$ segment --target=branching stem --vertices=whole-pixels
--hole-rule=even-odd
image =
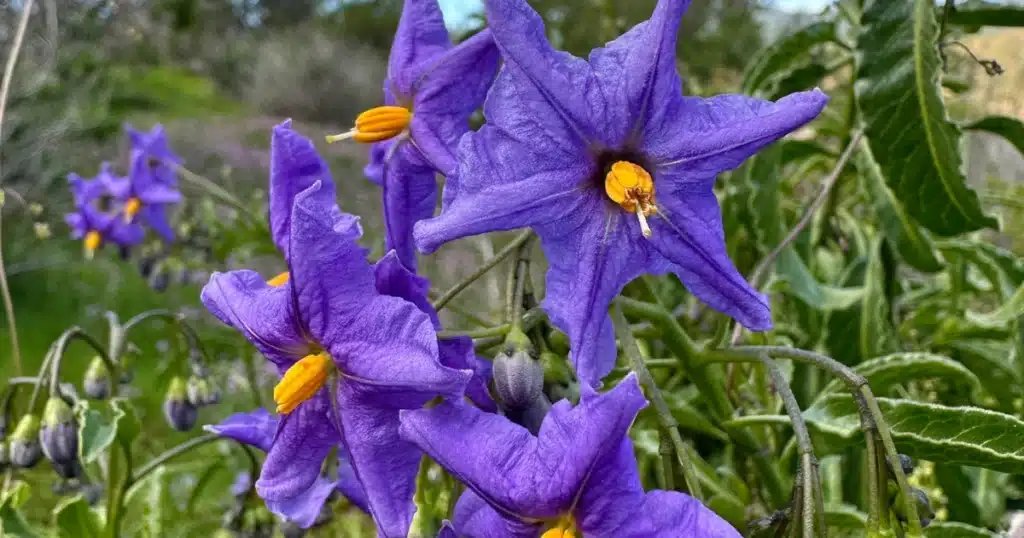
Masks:
[[[464,278],[446,291],[436,300],[432,304],[435,310],[440,310],[451,300],[466,288],[485,274],[507,257],[513,253],[518,251],[519,247],[533,236],[533,230],[526,230],[520,234],[491,258],[487,260],[471,274]]]

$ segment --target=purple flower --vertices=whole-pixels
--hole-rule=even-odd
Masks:
[[[71,229],[71,236],[75,239],[83,239],[86,257],[90,259],[103,244],[111,242],[124,249],[141,243],[144,238],[144,231],[139,225],[125,222],[121,212],[112,212],[106,206],[104,198],[108,193],[108,185],[115,177],[107,163],[103,163],[98,175],[92,179],[85,179],[76,174],[69,174],[68,179],[76,210],[65,215],[65,221]]]
[[[119,178],[111,174],[105,178],[109,193],[121,203],[122,211],[126,222],[132,222],[137,216],[164,239],[169,242],[174,240],[174,232],[166,216],[166,206],[180,202],[182,198],[181,194],[173,184],[166,181],[158,180],[160,166],[154,166],[145,158],[133,158],[129,177]]]
[[[485,30],[456,46],[452,46],[437,0],[406,0],[391,51],[384,88],[385,105],[360,114],[353,130],[327,139],[333,141],[352,138],[359,142],[372,143],[371,162],[365,169],[367,177],[382,186],[387,250],[396,250],[402,262],[414,272],[418,266],[411,232],[416,221],[432,217],[436,202],[436,172],[446,173],[456,167],[454,149],[460,136],[468,131],[468,118],[481,104],[498,68],[498,53],[489,31]]]
[[[574,408],[565,400],[556,403],[542,423],[538,436],[500,416],[485,413],[460,402],[446,402],[434,408],[402,412],[401,435],[414,442],[470,489],[457,503],[453,524],[461,537],[473,538],[535,538],[542,532],[556,529],[576,536],[658,538],[689,536],[696,538],[739,538],[739,534],[727,523],[693,498],[678,492],[657,491],[645,493],[641,485],[632,446],[626,434],[638,412],[647,404],[632,373],[611,391],[600,395],[584,388],[581,403]]]
[[[338,210],[326,165],[317,155],[310,141],[291,131],[286,123],[273,130],[270,216],[273,239],[287,259],[289,270],[268,283],[253,271],[216,272],[202,291],[202,301],[217,318],[241,331],[284,375],[273,393],[282,416],[256,487],[271,509],[284,516],[301,506],[311,487],[316,487],[322,462],[333,447],[341,443],[366,494],[366,502],[383,536],[405,536],[415,511],[412,499],[422,452],[398,436],[398,410],[420,407],[436,396],[460,397],[471,373],[448,368],[439,363],[437,341],[430,317],[406,300],[377,292],[374,268],[366,261],[366,251],[355,242],[362,235],[357,218]]]
[[[332,491],[336,490],[347,498],[351,503],[364,511],[368,511],[365,494],[361,485],[356,478],[348,456],[339,450],[337,476],[335,480],[322,474],[316,478],[311,486],[290,502],[287,509],[279,508],[275,511],[286,513],[287,517],[300,526],[309,527],[315,522],[323,505],[327,500]],[[265,452],[270,452],[275,442],[275,435],[279,427],[280,419],[261,408],[249,413],[240,413],[232,415],[219,424],[204,426],[205,430],[257,448]],[[234,495],[242,495],[250,486],[252,478],[246,473],[237,478],[232,490]]]
[[[124,128],[129,138],[130,146],[130,168],[134,176],[136,168],[148,169],[153,181],[172,186],[177,184],[177,173],[175,169],[181,162],[181,158],[171,149],[163,126],[159,124],[154,125],[148,133],[134,129],[131,125],[125,124]]]
[[[591,54],[588,61],[554,50],[546,38],[542,21],[525,0],[486,0],[487,17],[505,62],[483,106],[488,123],[460,140],[458,166],[447,178],[441,215],[415,225],[416,246],[428,253],[451,240],[488,231],[533,227],[539,235],[550,265],[544,306],[554,323],[571,336],[571,359],[581,380],[594,385],[613,368],[615,353],[607,306],[628,281],[644,273],[675,273],[692,293],[714,308],[732,316],[753,331],[771,328],[769,302],[743,279],[726,255],[721,213],[713,188],[717,174],[735,167],[762,148],[816,117],[828,99],[818,90],[793,94],[774,103],[731,94],[707,99],[682,96],[675,58],[677,30],[688,0],[660,0],[651,18]]]

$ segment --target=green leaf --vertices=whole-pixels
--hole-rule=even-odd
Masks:
[[[1019,119],[1005,116],[988,116],[963,127],[968,130],[984,131],[1002,137],[1013,145],[1024,156],[1024,122]]]
[[[949,347],[953,352],[952,357],[963,364],[978,376],[987,392],[992,394],[1001,408],[1007,410],[1012,409],[1012,401],[1017,397],[1020,384],[1020,376],[1011,359],[1011,344],[1005,341],[972,339],[965,340],[959,339],[950,343]]]
[[[781,158],[782,150],[779,144],[774,144],[761,152],[744,164],[743,178],[750,190],[747,199],[747,210],[751,216],[751,230],[760,246],[769,251],[781,242],[784,232],[784,225],[781,213],[780,185],[781,181]]]
[[[956,522],[933,522],[925,531],[926,538],[1000,538],[1000,536],[987,530]]]
[[[883,239],[879,238],[874,242],[867,267],[859,329],[859,345],[864,359],[898,351],[899,350],[890,302],[885,288],[890,272],[886,265]]]
[[[959,255],[983,272],[993,285],[999,287],[1003,297],[1008,299],[1017,287],[1024,283],[1024,260],[1010,251],[985,242],[974,242],[959,240],[947,240],[936,243],[938,247],[944,256]]]
[[[954,8],[949,17],[950,23],[967,26],[991,26],[1014,27],[1024,26],[1024,8],[1017,6],[1013,6],[984,2],[964,5]]]
[[[1021,284],[1011,298],[996,310],[992,312],[984,314],[979,314],[969,311],[967,313],[968,320],[979,325],[986,327],[995,327],[1004,326],[1024,315],[1024,284]]]
[[[944,463],[976,466],[1009,473],[1024,473],[1024,444],[1019,440],[1024,439],[1024,421],[1010,415],[973,407],[950,407],[908,400],[876,398],[899,451],[914,458]],[[815,426],[814,430],[832,436],[852,441],[860,441],[860,414],[852,396],[844,394],[833,394],[803,413],[807,421]]]
[[[948,120],[939,85],[940,61],[937,46],[938,29],[932,0],[899,1],[869,0],[864,12],[858,43],[860,63],[855,86],[871,149],[892,191],[903,204],[908,214],[936,234],[950,236],[987,227],[996,228],[998,224],[995,219],[984,214],[977,196],[967,185],[961,169],[960,129]]]
[[[917,379],[928,378],[944,378],[971,386],[972,392],[980,392],[982,387],[978,377],[962,364],[942,355],[918,352],[894,353],[893,354],[875,358],[858,365],[853,369],[867,380],[874,393],[884,394],[893,386]],[[823,390],[818,400],[829,394],[840,390],[845,386],[838,380],[833,380]]]
[[[918,224],[907,215],[902,205],[885,183],[885,179],[876,161],[866,140],[862,140],[859,145],[856,160],[858,171],[871,198],[873,207],[879,218],[886,240],[890,242],[907,264],[923,272],[932,273],[939,271],[943,268],[943,264],[937,256],[935,245]]]
[[[53,519],[61,538],[97,538],[100,534],[100,523],[96,515],[89,506],[83,495],[80,494],[74,497],[65,499],[53,509]]]
[[[978,475],[979,469],[939,463],[935,465],[934,474],[937,483],[948,500],[946,504],[949,514],[949,519],[970,524],[981,524],[981,513],[975,496],[972,475]]]
[[[812,308],[819,310],[841,310],[859,302],[864,294],[863,288],[839,288],[823,284],[817,281],[805,264],[793,248],[789,247],[783,250],[779,255],[776,261],[776,276],[777,280],[785,283],[787,291],[798,298]]]
[[[812,47],[836,40],[835,25],[830,22],[816,22],[778,40],[770,46],[762,50],[749,65],[744,75],[743,94],[753,94],[764,86],[769,79],[781,73],[789,71],[800,64]]]
[[[0,503],[0,537],[7,538],[41,538],[43,535],[36,529],[26,522],[23,516],[8,503]]]
[[[82,464],[93,464],[115,439],[117,432],[117,426],[115,422],[107,418],[98,410],[91,408],[89,400],[79,399],[74,406],[79,429],[78,433],[79,441],[79,454]]]

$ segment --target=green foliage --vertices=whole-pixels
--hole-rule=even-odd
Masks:
[[[949,15],[949,21],[955,24],[971,27],[986,26],[994,26],[1017,27],[1024,26],[1024,8],[1019,6],[1000,4],[985,1],[971,0],[963,5],[955,7]]]

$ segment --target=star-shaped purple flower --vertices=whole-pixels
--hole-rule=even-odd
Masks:
[[[68,175],[69,186],[74,200],[75,210],[65,215],[65,221],[71,229],[71,238],[83,240],[87,257],[91,257],[105,243],[113,243],[124,249],[129,248],[142,242],[144,238],[144,230],[136,224],[126,223],[122,213],[105,206],[104,197],[109,194],[108,187],[110,181],[115,177],[108,164],[103,162],[98,175],[92,179],[85,179],[74,173]]]
[[[434,397],[460,397],[471,373],[445,367],[439,362],[437,340],[430,318],[409,301],[377,292],[375,270],[366,260],[367,252],[356,243],[361,234],[358,219],[337,209],[326,165],[317,155],[310,141],[291,131],[287,124],[275,128],[272,146],[271,225],[274,240],[287,260],[289,271],[267,283],[253,270],[214,274],[202,293],[202,301],[215,316],[242,332],[284,375],[274,394],[282,417],[256,487],[271,509],[283,515],[316,485],[323,461],[334,445],[343,444],[381,536],[406,536],[414,512],[413,493],[422,452],[398,436],[398,414],[401,409],[419,408]],[[301,185],[310,185],[299,193],[295,189]]]
[[[692,293],[714,308],[728,314],[753,331],[771,328],[769,303],[740,276],[726,254],[721,213],[713,188],[717,174],[734,168],[757,151],[816,117],[828,99],[818,90],[790,95],[774,103],[736,95],[724,95],[707,99],[682,96],[675,56],[677,30],[688,0],[660,0],[651,18],[591,54],[588,61],[555,50],[546,38],[542,20],[524,0],[486,0],[490,29],[505,61],[484,105],[487,124],[460,139],[458,167],[447,177],[441,215],[416,224],[415,235],[418,248],[428,254],[447,241],[489,231],[531,227],[539,234],[550,265],[544,306],[554,323],[571,336],[571,359],[581,381],[597,385],[615,364],[614,338],[606,308],[627,282],[644,273],[675,273]]]
[[[361,114],[354,129],[330,140],[350,138],[363,142],[373,142],[371,161],[365,168],[366,177],[382,185],[387,250],[396,250],[402,262],[414,272],[417,267],[416,253],[412,239],[412,230],[415,222],[432,216],[436,203],[436,172],[446,173],[456,166],[454,149],[460,136],[469,130],[468,118],[482,103],[497,70],[499,56],[489,31],[484,30],[456,46],[452,45],[437,0],[406,0],[392,46],[384,88],[385,105]]]
[[[120,204],[126,221],[132,222],[138,217],[164,239],[169,242],[174,240],[174,233],[166,214],[167,206],[179,203],[183,197],[173,183],[157,179],[160,174],[161,167],[166,165],[154,165],[145,158],[132,158],[129,177],[119,178],[111,174],[106,178],[108,191]]]
[[[503,417],[487,413],[458,402],[446,402],[434,408],[402,412],[401,435],[414,442],[470,489],[457,503],[453,523],[459,535],[468,538],[535,538],[550,528],[573,532],[574,536],[656,538],[691,536],[695,538],[739,538],[737,531],[698,501],[682,493],[662,491],[643,492],[628,432],[637,413],[647,404],[632,373],[608,393],[598,394],[584,387],[582,401],[574,408],[564,399],[553,406],[536,436]]]
[[[162,125],[158,124],[154,125],[148,133],[136,129],[126,123],[124,127],[129,138],[130,148],[130,161],[129,165],[134,174],[137,167],[149,170],[153,181],[171,186],[175,186],[177,182],[177,174],[175,167],[181,164],[182,160],[171,148],[165,131]]]
[[[339,450],[337,473],[337,477],[329,477],[322,474],[316,478],[312,486],[294,499],[286,506],[279,507],[278,511],[285,514],[290,520],[303,527],[309,527],[315,522],[324,504],[332,492],[336,490],[347,498],[351,503],[364,511],[368,511],[365,494],[361,485],[356,478],[347,455]],[[205,430],[252,446],[269,453],[274,446],[276,434],[279,428],[280,419],[262,408],[248,413],[238,413],[229,417],[219,424],[204,426]],[[237,496],[249,488],[251,477],[246,476],[242,488],[232,492]]]

